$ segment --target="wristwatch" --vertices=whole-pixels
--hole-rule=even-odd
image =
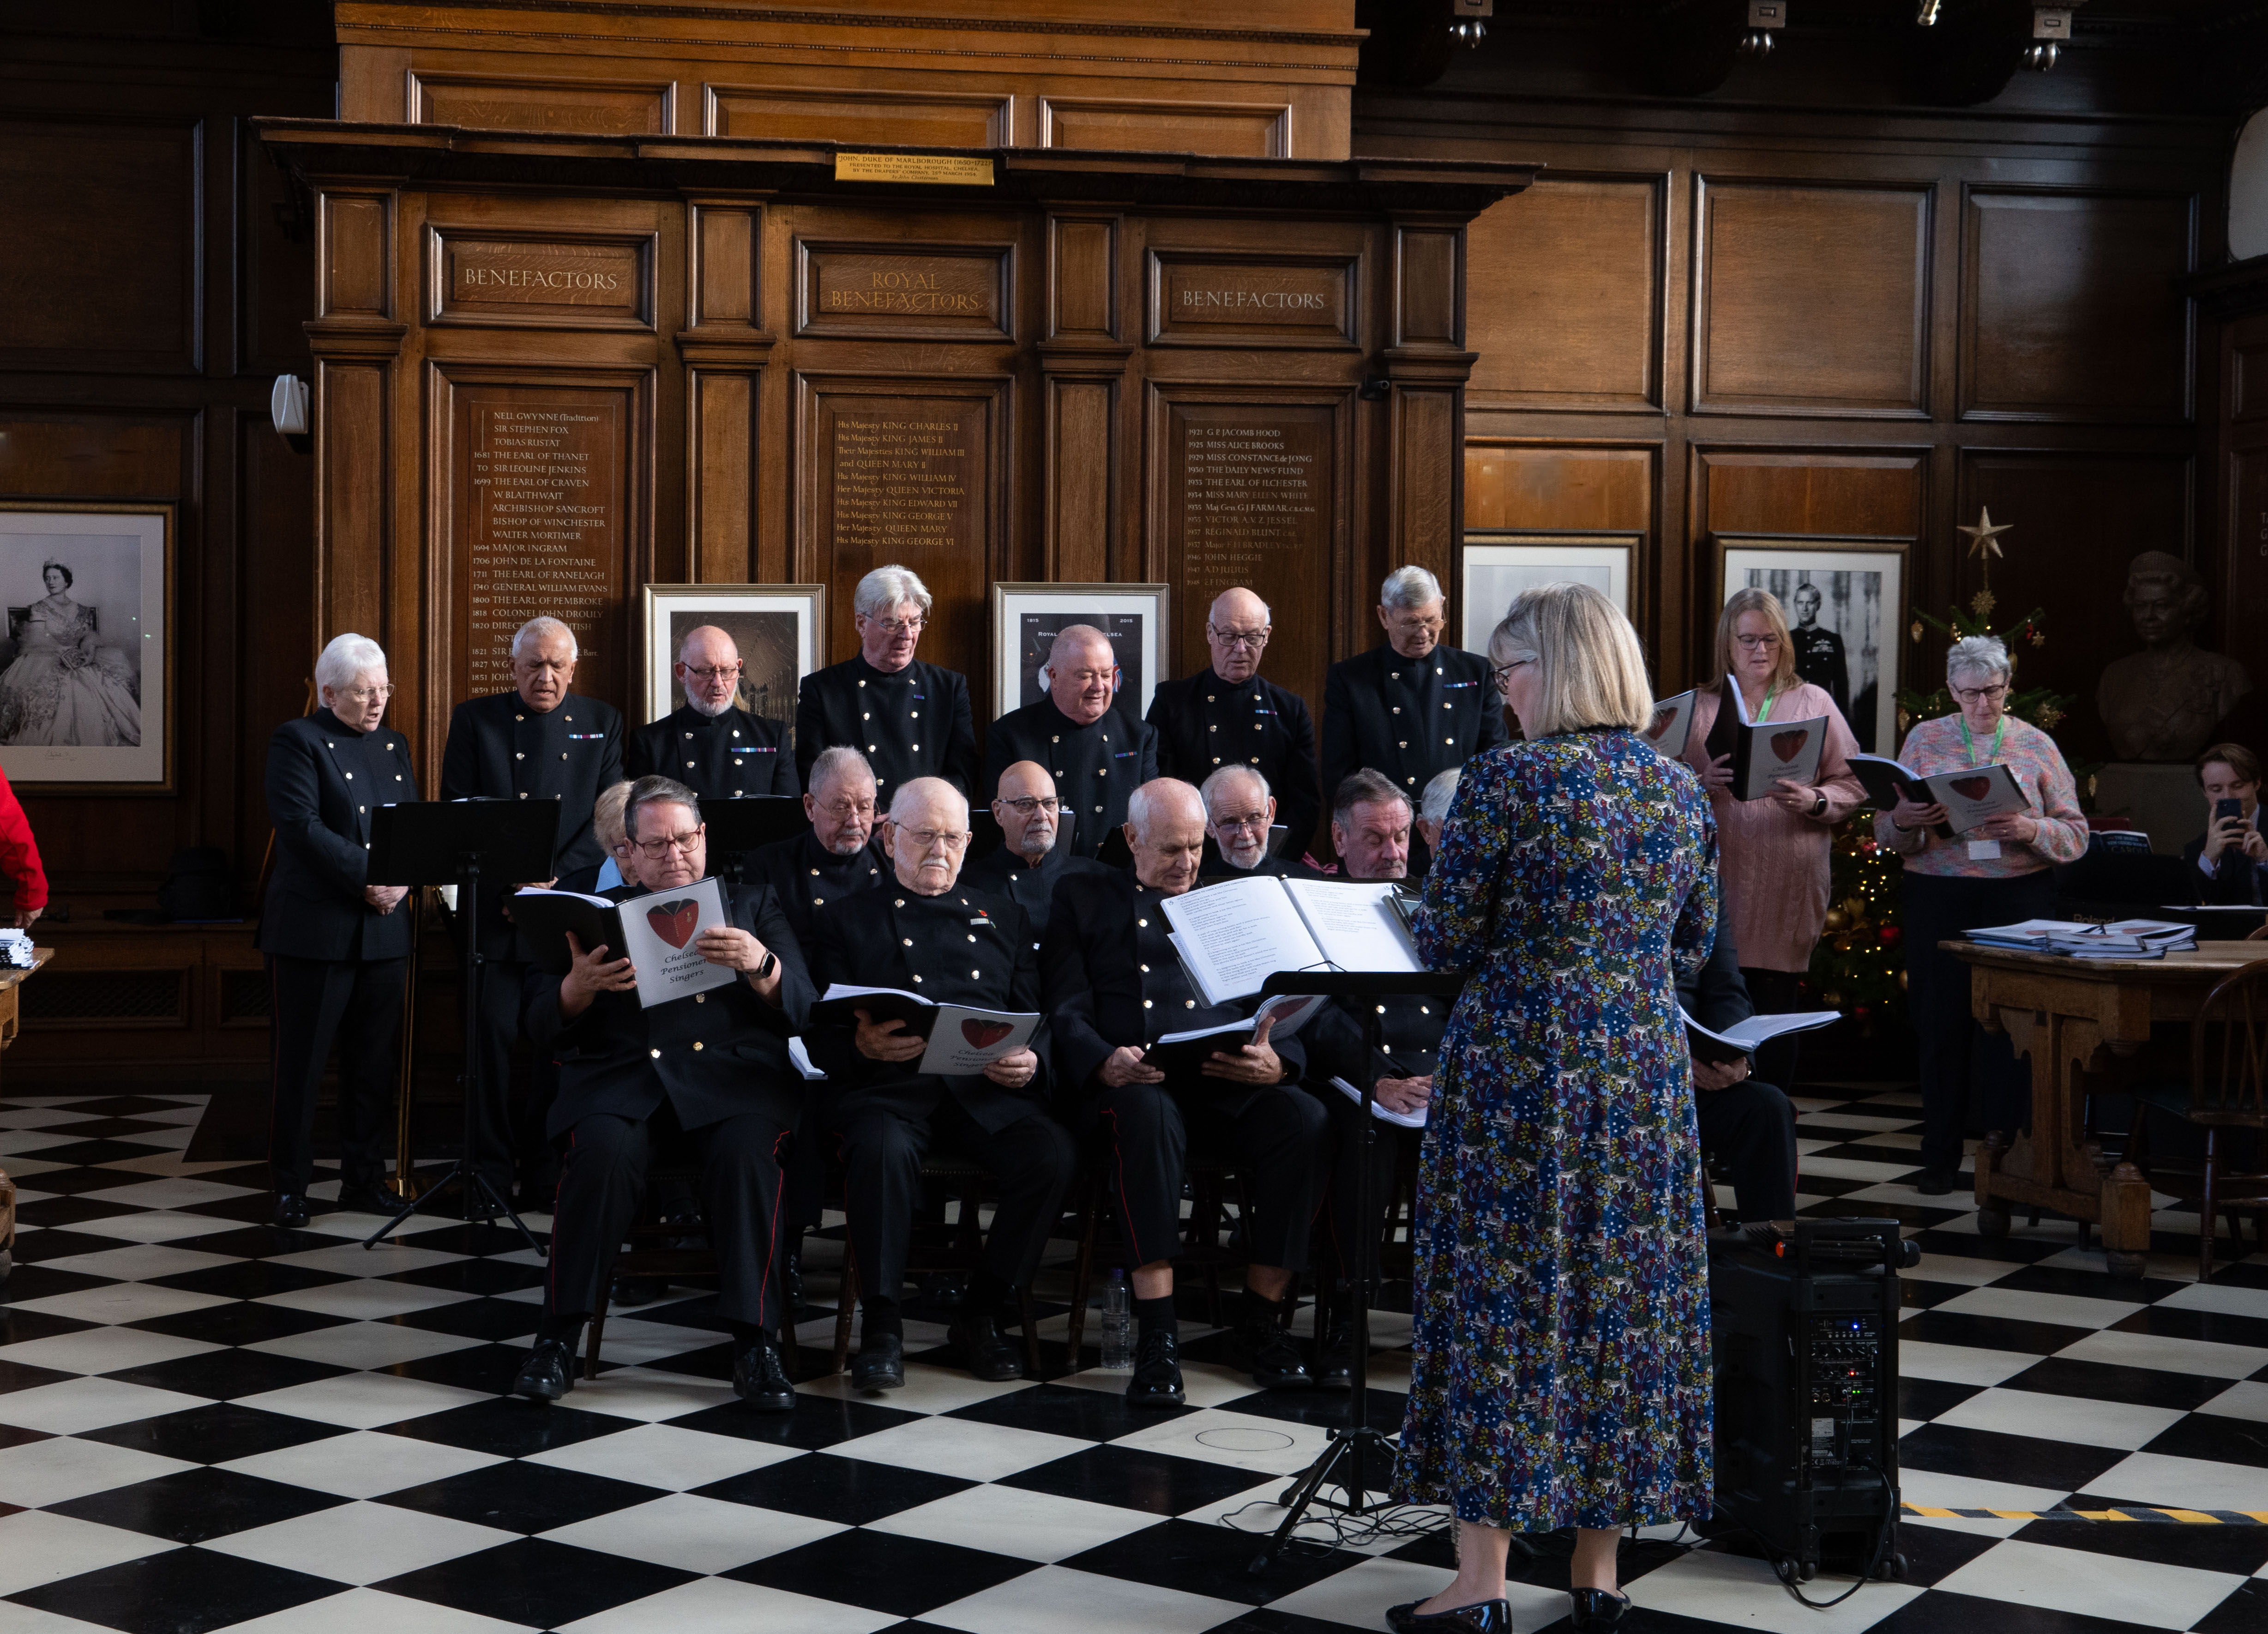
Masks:
[[[1829,807],[1829,800],[1824,792],[1815,791],[1815,805],[1810,814],[1815,818],[1824,816]]]
[[[778,962],[775,953],[767,950],[765,957],[750,975],[754,980],[762,981],[769,979],[777,968]]]

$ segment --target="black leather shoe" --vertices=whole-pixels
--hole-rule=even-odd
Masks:
[[[377,1184],[342,1183],[335,1207],[337,1211],[389,1216],[398,1211],[400,1202]]]
[[[1353,1370],[1353,1350],[1350,1329],[1342,1318],[1329,1323],[1317,1343],[1314,1376],[1316,1387],[1344,1389],[1351,1385]]]
[[[1314,1381],[1297,1343],[1278,1321],[1278,1304],[1256,1299],[1248,1293],[1242,1303],[1228,1343],[1230,1365],[1250,1373],[1256,1386],[1267,1389],[1306,1389],[1313,1387]]]
[[[1432,1614],[1419,1614],[1416,1608],[1424,1601],[1415,1601],[1390,1607],[1385,1615],[1388,1624],[1398,1634],[1512,1634],[1513,1623],[1507,1599],[1498,1599]]]
[[[851,1366],[853,1387],[863,1391],[879,1391],[903,1387],[905,1378],[902,1337],[895,1333],[865,1337]]]
[[[1924,1170],[1915,1181],[1915,1189],[1920,1195],[1934,1196],[1948,1195],[1955,1189],[1955,1177],[1951,1171],[1941,1168],[1928,1168]]]
[[[271,1224],[280,1228],[295,1229],[306,1227],[310,1220],[306,1197],[302,1195],[290,1192],[278,1192],[276,1196]]]
[[[565,1339],[538,1340],[511,1385],[510,1394],[544,1402],[556,1401],[573,1388],[574,1357],[571,1343]]]
[[[734,1358],[733,1392],[756,1410],[769,1413],[792,1412],[796,1404],[796,1394],[785,1371],[781,1353],[769,1337],[758,1337],[740,1349]]]
[[[668,1285],[665,1279],[647,1277],[617,1276],[610,1283],[608,1298],[611,1306],[635,1307],[652,1303],[666,1292]]]
[[[1592,1634],[1614,1628],[1631,1607],[1628,1598],[1615,1592],[1578,1588],[1571,1590],[1572,1602],[1572,1625],[1577,1634]]]
[[[1184,1405],[1186,1398],[1182,1377],[1178,1363],[1178,1337],[1173,1331],[1162,1329],[1141,1335],[1137,1343],[1133,1370],[1124,1397],[1128,1407],[1138,1410],[1157,1410]]]
[[[1021,1350],[1001,1334],[996,1317],[990,1314],[967,1312],[948,1326],[947,1340],[958,1348],[970,1373],[978,1380],[989,1382],[1006,1381],[1025,1377],[1026,1370]]]

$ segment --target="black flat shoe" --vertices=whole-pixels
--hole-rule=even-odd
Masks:
[[[1577,1634],[1593,1634],[1596,1631],[1610,1630],[1619,1623],[1631,1604],[1627,1597],[1614,1592],[1592,1589],[1574,1589],[1570,1591],[1572,1601],[1572,1625]]]
[[[665,1279],[649,1277],[616,1276],[610,1284],[608,1298],[611,1306],[634,1307],[652,1303],[666,1292],[668,1284]]]
[[[575,1359],[570,1342],[563,1339],[538,1340],[510,1387],[510,1394],[544,1402],[556,1402],[571,1390]]]
[[[1230,1365],[1250,1373],[1256,1385],[1265,1390],[1310,1389],[1315,1381],[1295,1339],[1275,1322],[1272,1315],[1256,1315],[1248,1309],[1232,1333],[1228,1351]]]
[[[864,1338],[859,1352],[853,1360],[851,1373],[854,1387],[865,1392],[902,1388],[905,1380],[902,1338],[895,1333]]]
[[[1390,1607],[1385,1615],[1389,1626],[1399,1634],[1512,1634],[1513,1622],[1507,1599],[1498,1599],[1432,1614],[1419,1614],[1417,1609],[1423,1601]]]
[[[792,1412],[796,1406],[796,1394],[785,1371],[780,1351],[769,1338],[760,1337],[742,1347],[734,1358],[733,1388],[736,1395],[757,1411],[771,1413]]]
[[[1313,1380],[1318,1388],[1346,1390],[1352,1380],[1354,1351],[1349,1327],[1342,1321],[1330,1323],[1317,1343]]]
[[[948,1327],[947,1341],[958,1348],[970,1373],[979,1380],[996,1383],[1025,1377],[1025,1361],[1019,1347],[1002,1336],[996,1318],[990,1314],[963,1314]]]
[[[1178,1363],[1177,1335],[1163,1329],[1139,1336],[1132,1373],[1124,1396],[1130,1409],[1155,1410],[1185,1404],[1186,1398],[1182,1376]]]
[[[1933,1196],[1949,1195],[1955,1189],[1955,1178],[1951,1171],[1941,1168],[1927,1168],[1914,1181],[1915,1189],[1919,1195]]]
[[[335,1206],[337,1211],[389,1217],[399,1211],[400,1202],[379,1186],[372,1184],[342,1184]]]
[[[306,1197],[298,1193],[279,1192],[276,1198],[270,1223],[280,1228],[295,1229],[306,1227],[310,1220]]]

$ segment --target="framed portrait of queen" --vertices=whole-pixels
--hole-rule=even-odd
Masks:
[[[0,500],[0,767],[15,787],[47,792],[162,793],[173,790],[173,664],[174,507],[169,504]]]

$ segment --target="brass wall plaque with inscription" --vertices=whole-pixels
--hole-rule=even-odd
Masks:
[[[1160,250],[1151,254],[1149,331],[1152,345],[1344,350],[1357,347],[1356,258],[1284,259],[1190,254]]]
[[[1005,320],[1009,304],[1011,246],[909,247],[799,242],[798,335],[834,335],[896,339],[925,338],[1011,342]]]
[[[994,166],[991,158],[937,154],[837,152],[834,173],[836,180],[902,181],[946,185],[989,187],[994,185]]]
[[[435,225],[429,227],[429,324],[652,330],[653,238],[651,234],[526,235]]]

